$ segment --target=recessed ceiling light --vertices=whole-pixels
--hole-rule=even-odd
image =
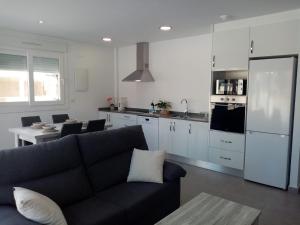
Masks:
[[[171,26],[165,25],[163,26],[161,26],[160,29],[162,31],[169,31],[173,28]]]
[[[102,41],[107,42],[111,42],[113,40],[109,37],[102,37]]]
[[[39,24],[43,24],[45,22],[43,20],[39,20]]]
[[[223,14],[225,15],[221,15],[219,16],[222,21],[226,21],[230,19],[231,19],[232,16],[231,15]]]

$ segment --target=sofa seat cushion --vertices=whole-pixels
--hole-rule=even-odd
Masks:
[[[162,202],[166,201],[170,201],[170,198],[176,198],[172,190],[170,183],[159,184],[155,183],[149,183],[134,182],[130,183],[124,183],[110,188],[104,191],[97,193],[97,196],[105,201],[110,202],[119,206],[125,209],[127,218],[129,224],[139,224],[144,218],[148,218],[152,217],[151,213],[154,213],[157,208],[161,208]]]
[[[98,197],[93,197],[77,203],[67,207],[63,211],[64,215],[67,221],[68,225],[123,225],[126,220],[125,211],[120,207],[112,203],[104,201]]]
[[[39,223],[34,222],[27,219],[20,214],[15,207],[7,206],[0,206],[0,225],[39,225]]]

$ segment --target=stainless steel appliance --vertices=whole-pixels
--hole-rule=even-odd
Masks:
[[[215,87],[215,93],[213,94],[220,95],[246,95],[246,80],[242,79],[218,79],[214,82],[216,82]]]
[[[211,118],[210,129],[235,133],[245,133],[245,121],[246,97],[222,96],[213,96],[211,104]]]
[[[295,78],[297,59],[292,56],[287,58],[279,58],[255,60],[250,61],[248,100],[247,119],[246,149],[245,160],[245,168],[244,175],[245,179],[280,188],[286,189],[288,184],[290,156],[290,148],[292,131],[294,96]]]

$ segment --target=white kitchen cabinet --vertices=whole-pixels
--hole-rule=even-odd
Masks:
[[[173,128],[172,139],[172,150],[171,150],[173,154],[182,156],[187,157],[188,157],[188,125],[187,121],[183,120],[173,120],[173,125],[172,130]]]
[[[112,114],[114,113],[103,111],[99,111],[99,119],[104,119],[106,120],[105,125],[107,126],[111,126],[112,124],[112,116],[113,118]]]
[[[245,144],[245,135],[243,134],[239,134],[226,132],[218,131],[210,131],[210,146],[221,149],[229,150],[231,151],[244,152]]]
[[[294,20],[296,21],[291,21],[271,24],[258,26],[254,27],[251,27],[250,32],[250,40],[249,57],[255,57],[272,56],[285,55],[298,54],[299,50],[300,38],[300,20]]]
[[[137,117],[136,115],[132,115],[123,113],[113,113],[111,118],[112,126],[115,130],[116,129],[129,126],[137,125]]]
[[[248,62],[249,40],[249,28],[242,28],[240,29],[230,30],[226,31],[222,31],[213,33],[213,55],[212,70],[215,71],[238,70],[248,70]]]
[[[210,162],[228,167],[234,168],[236,169],[243,170],[244,164],[244,154],[239,152],[229,151],[227,150],[210,147],[209,150],[209,156]]]
[[[208,161],[208,152],[209,132],[209,124],[207,123],[191,121],[188,121],[188,157],[194,160]]]
[[[137,124],[142,126],[142,127],[144,134],[148,147],[149,150],[159,150],[158,141],[158,129],[159,129],[158,125],[159,119],[157,118],[152,117],[138,116],[137,119]]]
[[[183,120],[182,120],[159,118],[159,148],[160,150],[164,150],[168,153],[182,156],[187,157],[187,144],[188,132],[187,134],[188,129],[187,122]]]
[[[171,119],[159,118],[159,150],[162,150],[167,152],[168,153],[172,153],[171,151],[172,145],[171,141],[172,137],[172,124],[173,124]]]
[[[184,120],[171,119],[159,118],[159,149],[164,150],[168,153],[181,156],[195,160],[208,161],[208,145],[209,127],[208,123],[199,122]]]
[[[236,169],[243,170],[244,166],[245,139],[245,134],[232,133],[220,131],[211,130],[209,136],[209,161],[216,164]]]

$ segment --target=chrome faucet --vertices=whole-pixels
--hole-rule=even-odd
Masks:
[[[184,101],[186,103],[186,107],[184,111],[184,117],[187,118],[188,116],[188,103],[187,98],[186,100],[185,98],[181,100],[181,105]]]

